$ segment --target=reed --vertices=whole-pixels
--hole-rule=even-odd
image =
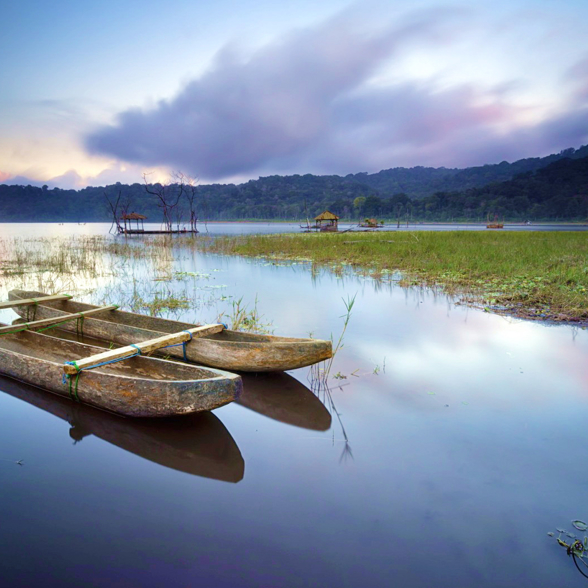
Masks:
[[[232,311],[226,315],[222,312],[218,317],[217,322],[222,322],[226,320],[229,324],[232,330],[242,331],[261,334],[271,334],[273,330],[271,321],[263,321],[263,315],[259,314],[258,305],[258,300],[256,296],[253,307],[250,309],[248,305],[243,303],[243,297],[231,301]]]
[[[123,309],[155,316],[196,321],[202,309],[213,307],[222,299],[217,290],[212,291],[199,285],[208,277],[198,273],[176,271],[176,262],[182,255],[182,250],[177,248],[173,240],[157,238],[136,240],[99,236],[73,236],[67,237],[39,238],[33,237],[0,239],[0,299],[6,299],[9,290],[15,288],[53,293],[65,292],[92,303],[105,304],[117,304]]]

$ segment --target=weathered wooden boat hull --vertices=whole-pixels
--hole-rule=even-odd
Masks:
[[[0,376],[0,391],[10,395],[68,422],[70,426],[69,436],[77,442],[91,435],[99,438],[128,452],[171,469],[189,474],[228,482],[236,483],[243,479],[245,464],[238,446],[222,422],[211,411],[188,415],[180,419],[129,419],[77,403],[22,382]]]
[[[0,372],[12,378],[44,388],[62,396],[71,396],[83,403],[126,416],[139,417],[161,417],[181,415],[217,408],[235,400],[243,389],[240,376],[217,370],[170,362],[154,358],[136,357],[90,370],[86,370],[68,380],[64,380],[63,363],[102,352],[101,348],[31,332],[24,331],[12,334],[5,334],[0,337]]]
[[[306,338],[292,338],[244,333],[227,329],[217,334],[200,338],[186,345],[187,359],[192,362],[226,370],[249,372],[282,371],[296,369],[320,362],[333,356],[331,342]],[[121,345],[126,345],[151,339],[169,333],[176,333],[196,325],[116,310],[84,319],[83,331],[86,335]],[[36,320],[91,310],[97,306],[67,300],[39,304],[33,311],[20,307],[14,310],[24,317],[34,311]],[[8,293],[11,300],[46,296],[39,292],[14,290]],[[167,348],[157,354],[183,359],[182,347]],[[76,321],[60,325],[61,329],[76,332]]]

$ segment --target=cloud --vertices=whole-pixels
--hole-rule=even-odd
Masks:
[[[91,154],[104,155],[135,164],[176,168],[208,181],[264,173],[346,173],[362,170],[374,171],[395,166],[429,165],[465,166],[542,154],[587,141],[587,112],[570,103],[570,109],[532,123],[524,122],[525,109],[509,103],[500,90],[467,84],[442,85],[437,81],[398,80],[384,84],[375,83],[376,75],[394,69],[394,63],[418,44],[419,48],[448,45],[462,13],[438,9],[370,27],[358,22],[348,14],[339,15],[317,27],[295,31],[283,39],[264,46],[246,58],[228,46],[218,53],[210,71],[187,85],[175,98],[164,101],[149,109],[130,109],[119,114],[114,125],[101,126],[85,137],[85,146]]]
[[[566,77],[574,84],[576,97],[579,102],[588,103],[588,56],[578,62],[569,69]]]

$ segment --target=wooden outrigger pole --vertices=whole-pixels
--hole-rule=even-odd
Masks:
[[[114,310],[118,309],[118,305],[110,305],[95,309],[66,315],[65,316],[55,317],[28,322],[24,322],[3,327],[0,327],[0,334],[6,332],[8,333],[18,331],[33,329],[44,326],[47,326],[73,320],[82,319],[86,316],[109,310]]]
[[[38,304],[42,302],[52,301],[69,300],[73,298],[73,296],[66,294],[57,294],[55,295],[45,296],[37,298],[31,298],[20,300],[11,300],[3,302],[0,302],[0,309],[11,308],[11,307],[33,305]]]
[[[74,375],[85,369],[90,369],[104,364],[122,360],[147,353],[165,347],[184,343],[196,338],[221,332],[225,326],[221,324],[214,324],[202,326],[172,334],[170,334],[153,339],[111,350],[85,358],[64,364],[64,370],[67,375]]]

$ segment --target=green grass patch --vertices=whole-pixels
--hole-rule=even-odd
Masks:
[[[409,231],[369,233],[248,235],[195,240],[197,246],[212,252],[276,259],[307,260],[323,265],[344,264],[378,278],[400,271],[399,284],[406,286],[416,285],[441,288],[466,303],[493,311],[525,317],[562,321],[588,322],[588,233],[580,232]]]

